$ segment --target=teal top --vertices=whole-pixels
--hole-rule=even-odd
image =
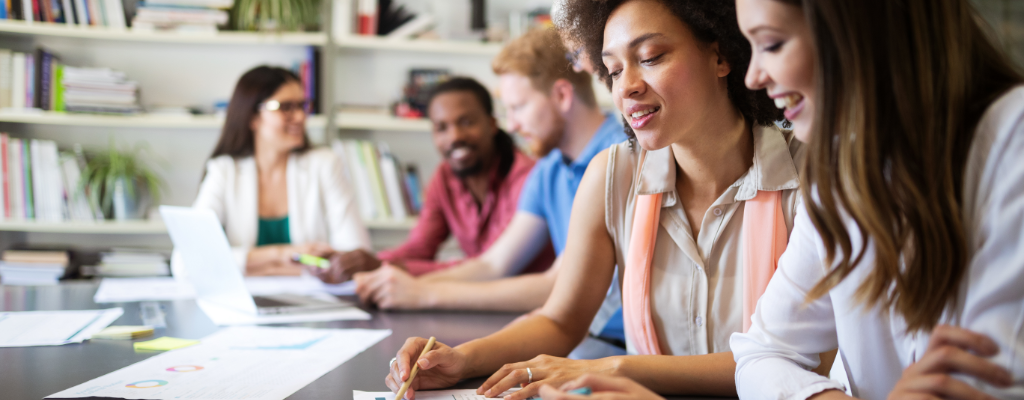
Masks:
[[[256,246],[272,245],[277,244],[291,244],[289,224],[289,218],[287,215],[278,219],[270,219],[260,218],[258,224],[258,233]]]

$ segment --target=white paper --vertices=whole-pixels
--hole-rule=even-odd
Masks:
[[[284,328],[254,327],[233,327],[223,329],[203,339],[200,344],[163,353],[50,396],[48,398],[108,397],[138,399],[189,399],[193,400],[234,399],[275,400],[283,399],[390,335],[389,330]]]
[[[106,278],[101,281],[93,300],[97,303],[110,303],[144,301],[166,301],[196,298],[196,292],[192,286],[178,281],[171,277],[154,277],[152,278]]]
[[[113,308],[104,310],[44,311],[10,312],[0,312],[0,347],[49,346],[81,342],[109,325],[123,314],[123,308]]]
[[[168,301],[188,299],[193,299],[197,296],[194,288],[186,282],[180,281],[170,277],[155,277],[151,278],[106,278],[102,280],[94,298],[95,303],[110,303],[144,301]],[[335,285],[324,284],[315,277],[307,275],[287,277],[249,277],[245,278],[246,287],[252,295],[296,294],[309,295],[320,293],[327,293],[335,295],[355,295],[355,289],[354,280]]]
[[[482,395],[476,394],[476,389],[435,390],[415,391],[416,400],[473,400],[500,399],[515,392],[519,388],[515,388],[509,390],[494,398],[488,398]],[[353,393],[353,400],[395,400],[395,393],[391,392],[367,392],[355,390]]]
[[[316,322],[346,320],[370,320],[371,315],[355,307],[340,308],[335,311],[320,311],[305,313],[264,315],[252,315],[202,300],[197,300],[197,304],[214,323],[221,326],[230,325],[242,325],[275,324],[307,322]]]

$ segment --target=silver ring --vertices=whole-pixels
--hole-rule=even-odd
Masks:
[[[532,377],[533,377],[531,369],[529,367],[525,370],[527,370],[528,376],[528,384],[532,383]]]
[[[389,363],[389,368],[393,369],[394,367],[394,365],[397,360],[397,358],[392,358],[390,362]]]

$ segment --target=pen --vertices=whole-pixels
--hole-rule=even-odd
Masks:
[[[299,254],[297,253],[292,255],[292,261],[302,264],[307,265],[318,267],[322,269],[329,269],[330,265],[330,261],[324,258],[319,257],[307,254]]]
[[[409,377],[403,384],[400,389],[397,393],[395,399],[397,400],[401,400],[406,392],[409,388],[416,375],[418,372],[418,360],[423,357],[427,352],[431,350],[435,343],[436,339],[435,337],[430,337],[426,345],[417,359],[416,362],[414,362],[412,370]]]

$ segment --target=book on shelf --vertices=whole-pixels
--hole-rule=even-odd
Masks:
[[[319,83],[321,80],[321,53],[319,48],[315,46],[307,46],[305,58],[302,60],[293,64],[292,71],[299,77],[305,92],[305,98],[309,104],[309,108],[306,110],[308,114],[318,114],[322,111],[321,102],[321,95],[318,89]]]
[[[48,222],[77,221],[92,221],[103,217],[98,208],[90,202],[81,184],[84,161],[80,152],[60,154],[55,142],[46,140],[12,138],[5,134],[0,134],[0,147],[6,151],[0,157],[3,161],[2,197],[3,209],[0,213],[0,219],[21,220],[32,220]]]
[[[378,144],[361,140],[334,140],[331,144],[332,149],[342,162],[343,174],[354,192],[361,217],[365,220],[404,220],[419,211],[411,207],[407,199],[420,194],[409,193],[409,186],[404,184],[405,179],[401,165],[385,144]]]
[[[106,68],[85,68],[68,66],[62,63],[57,55],[45,49],[40,48],[33,53],[12,52],[8,50],[0,50],[0,108],[22,110],[31,108],[47,111],[60,111],[114,114],[133,114],[142,110],[139,104],[138,86],[136,82],[128,80],[126,74]]]

